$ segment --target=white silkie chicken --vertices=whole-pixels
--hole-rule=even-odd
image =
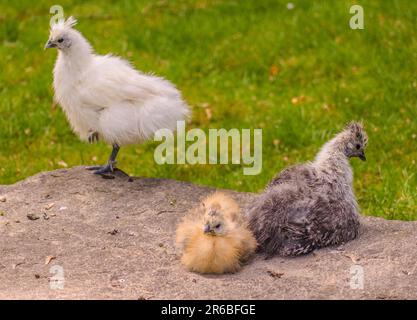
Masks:
[[[81,33],[72,28],[77,22],[72,16],[65,21],[52,25],[50,32],[50,37],[44,48],[58,48],[58,55],[53,72],[54,78],[53,83],[56,101],[61,105],[69,121],[74,132],[78,134],[81,139],[90,143],[101,140],[112,145],[113,149],[107,164],[103,166],[90,168],[97,174],[107,175],[113,172],[116,161],[116,157],[121,145],[136,144],[152,138],[156,130],[165,128],[174,131],[176,127],[177,121],[185,120],[189,114],[189,107],[182,99],[181,94],[172,83],[164,79],[135,70],[128,62],[118,57],[110,55],[103,56],[95,54],[91,46]]]

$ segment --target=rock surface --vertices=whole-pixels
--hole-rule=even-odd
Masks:
[[[93,175],[82,167],[42,173],[11,186],[0,186],[0,299],[252,299],[417,299],[417,222],[389,221],[377,218],[363,217],[361,234],[358,239],[342,246],[322,249],[304,257],[264,259],[259,255],[239,273],[226,275],[202,275],[186,272],[180,264],[174,245],[175,227],[186,211],[214,189],[171,180],[135,178],[131,181],[120,173],[112,181]],[[245,207],[256,195],[229,191]],[[363,270],[363,289],[359,279]]]

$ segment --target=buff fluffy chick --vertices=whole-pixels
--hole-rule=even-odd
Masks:
[[[257,243],[252,233],[248,227],[248,223],[245,217],[242,213],[237,203],[229,196],[223,193],[217,192],[208,197],[196,208],[189,213],[178,226],[176,234],[176,240],[177,248],[182,251],[182,255],[181,262],[189,271],[206,274],[212,274],[233,273],[239,271],[244,263],[249,259],[256,249]]]

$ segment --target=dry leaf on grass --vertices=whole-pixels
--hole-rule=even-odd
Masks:
[[[67,168],[68,166],[69,165],[65,162],[61,160],[56,163],[61,167]]]
[[[54,112],[57,108],[57,103],[53,100],[51,104],[51,111]]]
[[[205,110],[206,116],[208,120],[211,120],[212,116],[212,110],[209,108],[205,108]]]
[[[300,95],[302,96],[293,97],[291,100],[291,102],[293,105],[297,105],[303,103],[305,100],[306,99],[304,95]]]
[[[278,139],[274,139],[273,141],[273,145],[276,146],[278,146],[280,144],[280,140]]]
[[[270,68],[269,75],[269,80],[271,81],[275,80],[277,75],[278,75],[279,71],[280,71],[278,66],[274,65],[273,64]]]

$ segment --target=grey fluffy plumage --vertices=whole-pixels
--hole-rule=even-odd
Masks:
[[[259,250],[265,252],[269,256],[275,255],[292,256],[306,254],[318,248],[344,243],[355,238],[359,231],[359,209],[352,187],[353,176],[349,161],[350,157],[358,157],[365,161],[364,149],[368,139],[362,125],[356,122],[352,122],[341,132],[323,146],[314,161],[286,168],[271,181],[263,194],[259,196],[249,211],[250,226],[259,244]]]

